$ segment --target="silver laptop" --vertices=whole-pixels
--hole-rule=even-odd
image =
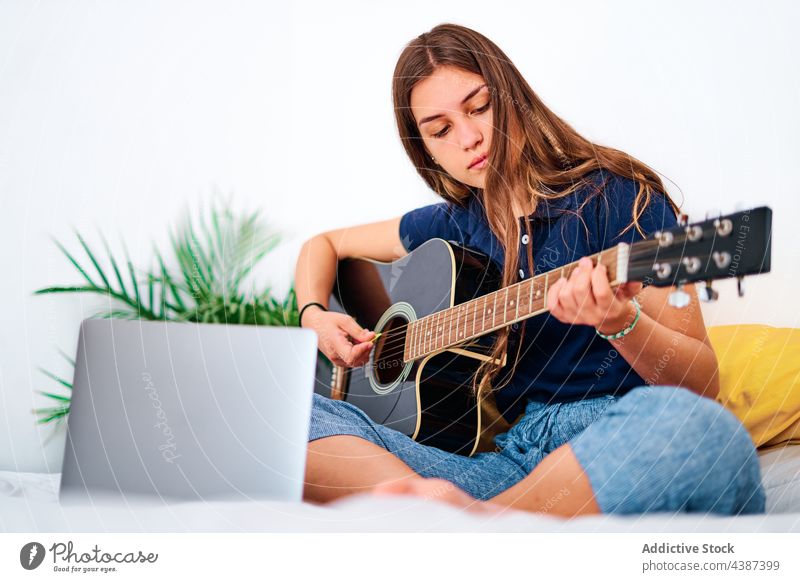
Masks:
[[[124,497],[173,500],[301,499],[317,353],[317,335],[308,328],[91,319],[81,323],[60,491],[62,501],[88,501]]]

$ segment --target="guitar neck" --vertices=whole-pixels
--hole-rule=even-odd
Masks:
[[[418,319],[408,325],[403,360],[410,361],[438,351],[470,341],[493,331],[538,315],[547,311],[547,290],[559,279],[568,278],[578,265],[577,261],[485,295]],[[610,283],[615,286],[627,281],[627,269],[630,246],[623,243],[587,257],[596,265],[602,264],[606,266]]]

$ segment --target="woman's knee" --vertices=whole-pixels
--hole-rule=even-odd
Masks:
[[[682,388],[667,386],[650,386],[635,389],[622,397],[605,412],[603,420],[580,436],[573,445],[580,460],[586,462],[595,482],[601,487],[598,492],[603,510],[624,513],[654,511],[710,511],[729,514],[762,512],[764,503],[757,456],[749,435],[735,416],[716,402]]]
[[[716,401],[696,394],[684,388],[667,386],[652,386],[636,391],[634,405],[642,415],[652,414],[653,435],[675,466],[675,487],[687,491],[686,508],[691,509],[732,513],[745,512],[750,513],[763,511],[764,497],[760,479],[760,469],[755,448],[748,432],[735,415]]]

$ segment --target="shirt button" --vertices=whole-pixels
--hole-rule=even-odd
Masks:
[[[520,268],[519,273],[520,278],[524,279],[525,277],[525,273],[523,269],[521,269]]]
[[[526,234],[524,234],[521,240],[523,245],[527,245],[529,242],[529,236]]]

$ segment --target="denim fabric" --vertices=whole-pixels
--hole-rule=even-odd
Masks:
[[[522,480],[553,450],[568,442],[589,480],[602,513],[709,512],[728,515],[764,512],[765,501],[757,455],[749,435],[736,417],[716,402],[682,388],[666,386],[644,386],[633,389],[621,397],[607,395],[568,402],[545,403],[528,401],[524,416],[507,432],[496,437],[497,452],[483,452],[468,458],[418,443],[402,433],[375,423],[361,410],[349,403],[314,395],[309,440],[343,434],[361,437],[391,452],[422,476],[447,479],[477,499],[488,500]]]

